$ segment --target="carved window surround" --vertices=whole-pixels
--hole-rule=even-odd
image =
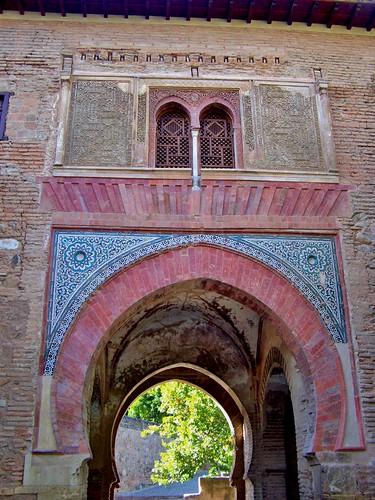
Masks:
[[[158,107],[169,100],[180,99],[189,110],[192,122],[199,128],[199,113],[211,102],[217,102],[229,110],[233,120],[235,143],[236,170],[215,172],[211,169],[202,169],[203,178],[232,178],[236,175],[243,175],[250,179],[285,179],[298,181],[337,182],[337,174],[327,91],[327,83],[320,78],[315,79],[235,78],[231,81],[222,78],[200,79],[172,78],[134,78],[119,76],[63,74],[61,88],[55,161],[53,175],[75,175],[113,177],[130,177],[147,175],[185,178],[190,173],[164,169],[154,169],[155,147],[155,118]],[[102,128],[81,127],[80,123],[86,123],[87,100],[90,108],[98,112],[98,121],[102,120]],[[71,130],[75,127],[84,139],[92,142],[88,148],[72,145],[77,138]],[[112,112],[105,103],[109,93],[111,97]],[[108,116],[112,122],[110,127],[104,124]],[[93,158],[89,159],[90,151],[96,152]],[[123,128],[115,127],[118,122]]]
[[[236,165],[239,169],[243,165],[242,146],[242,136],[240,106],[240,99],[238,90],[213,89],[180,89],[164,87],[149,89],[149,146],[148,163],[151,167],[155,167],[156,149],[156,132],[158,115],[162,109],[170,104],[177,104],[184,109],[189,119],[190,123],[192,138],[192,175],[194,188],[197,188],[201,174],[201,168],[199,154],[199,143],[198,138],[201,125],[200,121],[203,113],[212,106],[217,106],[224,109],[229,115],[232,121],[233,133],[233,139],[235,151]]]

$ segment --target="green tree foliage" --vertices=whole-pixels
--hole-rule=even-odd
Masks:
[[[161,410],[161,396],[162,398],[161,386],[158,386],[151,389],[146,392],[133,403],[129,408],[127,412],[128,416],[141,419],[145,421],[156,423],[161,423],[162,419],[165,414]]]
[[[160,460],[155,462],[152,477],[153,482],[166,485],[175,482],[183,482],[190,479],[205,466],[209,466],[208,475],[216,475],[230,472],[232,467],[234,454],[233,440],[228,422],[222,412],[213,400],[200,390],[190,385],[178,382],[169,382],[158,386],[158,399],[152,402],[156,404],[160,401],[159,411],[162,416],[160,424],[156,425],[151,425],[144,431],[143,435],[160,434],[165,451],[161,453]]]

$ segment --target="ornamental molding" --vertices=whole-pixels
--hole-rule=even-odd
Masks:
[[[168,177],[173,169],[154,169],[150,177],[150,169],[138,170],[134,172],[134,177],[121,178],[87,177],[87,172],[81,171],[82,177],[39,177],[38,181],[42,183],[40,208],[47,211],[67,213],[117,213],[132,216],[180,215],[229,216],[236,218],[250,216],[297,217],[299,221],[323,221],[326,229],[329,218],[344,217],[351,214],[351,209],[349,192],[354,187],[335,183],[268,181],[250,180],[247,172],[240,171],[218,172],[216,178],[212,171],[202,171],[202,185],[199,194],[200,202],[197,209],[191,202],[192,196],[191,181],[189,172],[183,171],[176,179],[176,173],[172,172],[173,178]],[[126,174],[131,176],[131,169],[127,169]]]
[[[150,88],[150,114],[153,118],[156,106],[164,99],[177,97],[186,103],[187,107],[194,107],[199,108],[203,105],[213,104],[219,98],[229,103],[236,115],[236,121],[240,122],[240,106],[239,93],[237,89],[232,90],[214,89],[196,89],[192,90],[171,88]]]
[[[283,276],[297,288],[316,309],[331,335],[334,342],[343,343],[347,341],[346,336],[342,294],[338,269],[336,249],[334,239],[327,237],[236,235],[198,234],[148,234],[108,232],[56,231],[53,238],[52,266],[49,293],[44,375],[53,375],[57,356],[64,337],[83,304],[97,288],[117,272],[144,258],[167,250],[190,245],[205,244],[237,252],[265,264]]]
[[[268,46],[263,48],[254,46],[250,50],[246,51],[240,50],[236,53],[227,53],[223,55],[222,52],[207,52],[203,51],[199,52],[145,52],[136,48],[121,48],[115,47],[108,49],[103,49],[99,47],[81,48],[69,56],[74,60],[74,66],[78,68],[95,65],[96,68],[105,70],[108,66],[113,70],[114,64],[117,69],[124,67],[128,70],[133,67],[138,72],[142,68],[151,66],[162,69],[166,66],[178,67],[185,66],[189,67],[194,66],[201,66],[205,65],[207,68],[224,67],[228,65],[232,69],[253,68],[256,66],[261,68],[284,65],[287,61],[286,49],[278,46],[272,47]]]

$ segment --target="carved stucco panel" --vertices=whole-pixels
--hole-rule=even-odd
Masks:
[[[295,86],[262,84],[255,87],[255,93],[257,112],[257,131],[258,163],[260,168],[300,171],[310,170],[317,171],[324,169],[324,164],[321,141],[319,131],[319,123],[315,96],[311,94],[310,86]]]
[[[244,159],[252,165],[254,162],[255,145],[254,132],[254,125],[252,113],[253,113],[253,107],[251,95],[247,93],[242,96],[243,119],[244,137],[245,146],[244,149]]]
[[[66,143],[65,164],[92,166],[108,166],[112,167],[127,166],[131,165],[131,150],[133,99],[133,95],[129,92],[127,83],[114,81],[102,81],[78,80],[73,83],[68,128],[68,135]]]
[[[146,120],[147,98],[147,94],[146,93],[138,95],[138,103],[137,126],[137,136],[138,142],[144,143],[146,139]]]

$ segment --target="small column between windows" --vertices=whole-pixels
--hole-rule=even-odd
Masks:
[[[200,190],[201,179],[199,166],[198,159],[198,144],[199,128],[191,128],[192,142],[192,190]]]

